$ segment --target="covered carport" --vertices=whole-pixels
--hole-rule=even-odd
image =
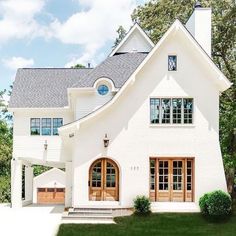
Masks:
[[[40,165],[49,167],[65,169],[65,188],[60,188],[55,186],[52,188],[48,187],[46,190],[50,199],[50,194],[49,192],[53,190],[51,193],[51,199],[53,199],[53,193],[55,197],[57,195],[57,200],[64,197],[63,201],[66,207],[71,206],[71,177],[71,162],[46,161],[36,159],[28,158],[19,158],[15,159],[12,159],[11,164],[11,204],[12,208],[16,208],[29,205],[34,202],[34,196],[33,181],[34,177],[33,172],[33,165]],[[52,204],[57,203],[52,200]],[[55,189],[56,191],[56,195],[55,194]],[[43,193],[41,196],[43,197]],[[58,189],[58,195],[57,193]],[[47,198],[47,193],[46,196]]]

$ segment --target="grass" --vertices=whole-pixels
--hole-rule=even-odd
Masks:
[[[222,222],[213,222],[208,220],[198,213],[162,213],[157,214],[151,214],[148,216],[139,216],[135,215],[124,217],[119,217],[115,219],[117,224],[105,225],[90,225],[86,224],[82,225],[76,224],[62,224],[59,229],[58,236],[124,236],[152,236],[156,235],[160,236],[165,235],[163,236],[173,235],[177,236],[179,235],[183,236],[189,235],[193,236],[197,235],[218,236],[227,236],[236,235],[236,215],[235,213],[230,217]]]

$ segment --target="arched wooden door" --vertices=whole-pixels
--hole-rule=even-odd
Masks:
[[[103,159],[96,160],[91,166],[89,172],[89,200],[96,201],[118,201],[119,199],[119,171],[118,167],[115,162],[107,158],[101,158]]]

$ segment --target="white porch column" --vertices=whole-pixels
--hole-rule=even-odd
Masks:
[[[72,180],[73,176],[71,175],[73,175],[72,166],[72,162],[66,162],[65,168],[66,176],[66,180],[65,197],[65,207],[71,207],[72,205]]]
[[[26,204],[31,204],[33,200],[33,168],[30,166],[26,166],[25,169],[25,201],[28,203]]]
[[[20,160],[11,160],[11,200],[12,208],[17,208],[22,207],[22,161]]]

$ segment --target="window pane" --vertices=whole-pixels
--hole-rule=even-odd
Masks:
[[[151,98],[150,101],[150,122],[155,124],[156,123],[158,124],[159,123],[160,115],[160,99],[156,98]]]
[[[161,122],[165,124],[166,123],[168,123],[169,125],[170,121],[170,110],[171,112],[170,107],[171,103],[170,101],[172,100],[168,99],[161,99]]]
[[[175,55],[169,55],[168,58],[168,70],[171,71],[176,71],[177,69],[177,56]]]
[[[53,121],[53,135],[58,135],[58,128],[62,126],[63,124],[63,119],[61,118],[54,118]]]
[[[188,99],[184,98],[183,100],[184,106],[184,122],[185,124],[189,124],[193,123],[192,115],[193,113],[193,99],[189,98]]]
[[[51,135],[51,118],[42,118],[42,135]]]
[[[31,118],[30,122],[32,123],[30,123],[31,129],[31,135],[40,135],[40,118]]]
[[[182,99],[180,98],[176,99],[175,97],[173,100],[172,98],[172,108],[173,120],[173,124],[179,124],[181,123],[182,103]]]

